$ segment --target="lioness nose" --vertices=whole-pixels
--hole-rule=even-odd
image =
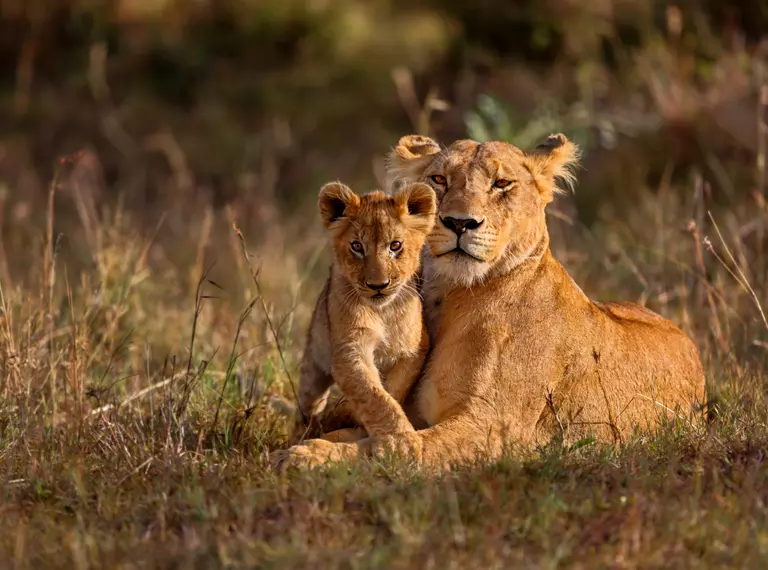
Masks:
[[[371,289],[373,290],[380,291],[384,289],[390,284],[390,280],[380,283],[374,283],[366,282],[366,286]]]
[[[472,230],[477,228],[482,224],[484,220],[477,220],[473,218],[462,218],[446,217],[440,219],[443,225],[454,232],[459,236],[468,230]]]

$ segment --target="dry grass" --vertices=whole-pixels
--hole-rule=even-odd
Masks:
[[[592,295],[643,301],[684,326],[696,338],[707,366],[713,421],[705,433],[670,429],[654,436],[640,435],[620,448],[589,443],[566,449],[556,443],[528,453],[511,453],[496,464],[461,468],[434,481],[394,459],[380,464],[363,462],[312,473],[277,476],[264,462],[268,451],[284,443],[293,398],[289,380],[295,374],[304,328],[318,280],[312,277],[318,250],[286,237],[281,262],[269,246],[253,248],[262,255],[249,256],[233,227],[234,214],[204,214],[201,242],[189,244],[191,266],[169,264],[178,245],[136,236],[131,218],[121,211],[81,229],[91,262],[75,275],[62,257],[52,198],[44,226],[42,252],[35,252],[24,286],[3,283],[0,292],[1,369],[0,442],[0,566],[17,568],[292,567],[352,568],[397,567],[758,567],[768,552],[765,505],[768,498],[765,327],[760,307],[765,298],[763,279],[755,275],[744,234],[758,219],[752,206],[695,218],[704,205],[702,194],[681,189],[645,193],[637,209],[587,230],[567,217],[567,197],[550,215],[556,254]],[[292,275],[289,267],[310,267]],[[303,240],[314,241],[314,229]]]

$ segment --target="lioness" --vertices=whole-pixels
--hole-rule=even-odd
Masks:
[[[283,464],[310,465],[365,454],[379,454],[393,448],[410,454],[417,461],[437,466],[456,461],[498,457],[508,441],[525,445],[547,441],[559,434],[569,441],[592,433],[601,440],[620,441],[636,429],[655,428],[666,418],[687,421],[693,409],[705,400],[705,380],[697,349],[687,336],[668,321],[641,306],[625,303],[601,303],[590,301],[550,253],[544,209],[557,191],[556,178],[572,184],[579,151],[564,135],[553,135],[535,151],[525,152],[508,143],[459,140],[443,151],[433,140],[420,136],[402,137],[390,157],[387,174],[394,181],[430,183],[438,198],[438,216],[424,260],[426,317],[433,348],[417,385],[419,409],[431,427],[419,431],[339,444],[313,439],[275,458]]]
[[[310,326],[300,372],[298,397],[301,417],[292,439],[300,439],[306,432],[313,433],[320,424],[319,416],[326,406],[330,387],[335,380],[345,397],[351,417],[362,423],[369,435],[376,436],[415,431],[401,406],[422,368],[429,346],[428,334],[422,320],[421,298],[415,282],[420,265],[420,252],[435,220],[436,200],[434,191],[427,184],[413,183],[392,195],[374,192],[359,196],[343,183],[327,183],[320,191],[318,204],[323,223],[332,241],[334,257],[330,276],[318,299]],[[325,436],[331,440],[360,439],[366,432],[341,430]]]

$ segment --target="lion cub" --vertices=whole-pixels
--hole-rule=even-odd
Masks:
[[[436,204],[435,192],[427,185],[415,182],[391,196],[378,191],[359,196],[344,184],[333,182],[325,185],[320,191],[318,205],[324,225],[332,240],[334,259],[330,276],[316,304],[301,365],[298,397],[301,417],[292,438],[293,442],[318,430],[321,415],[327,405],[330,387],[335,380],[346,400],[332,412],[350,416],[372,436],[414,431],[401,405],[421,370],[429,345],[426,329],[422,321],[422,305],[416,282],[420,265],[420,251],[434,223]],[[327,439],[336,440],[364,437],[360,430],[340,430],[327,435]]]

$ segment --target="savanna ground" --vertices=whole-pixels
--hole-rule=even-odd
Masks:
[[[100,7],[86,1],[4,1],[0,7],[0,321],[0,568],[539,568],[764,567],[768,558],[768,404],[765,399],[768,374],[766,183],[767,46],[760,43],[768,18],[762,1],[728,9],[713,1],[679,9],[662,2],[595,2],[589,10],[566,1],[502,3],[384,1],[195,3],[124,0]],[[557,199],[549,215],[554,252],[591,297],[640,301],[679,324],[697,341],[707,373],[710,421],[705,427],[669,429],[610,445],[585,440],[569,448],[553,444],[431,478],[398,459],[333,466],[317,472],[277,475],[266,465],[267,452],[284,445],[304,332],[329,260],[313,203],[321,182],[339,177],[357,189],[372,187],[381,176],[382,156],[400,135],[416,130],[448,142],[461,136],[504,138],[526,147],[553,131],[563,131],[583,145],[586,159],[575,195]]]

